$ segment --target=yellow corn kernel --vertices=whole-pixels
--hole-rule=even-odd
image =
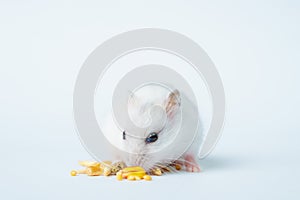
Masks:
[[[109,176],[111,173],[111,167],[105,167],[103,170],[103,175],[105,176]]]
[[[161,176],[162,175],[162,171],[158,168],[155,168],[151,170],[151,174],[158,176]]]
[[[75,170],[73,170],[70,172],[71,176],[76,176],[77,175],[77,171]]]
[[[89,176],[100,176],[102,174],[102,170],[100,168],[92,167],[88,167],[86,170],[86,174]]]
[[[159,169],[163,172],[170,172],[171,171],[170,167],[166,166],[160,166],[161,169]]]
[[[116,176],[117,180],[121,181],[123,179],[122,174],[117,174]]]
[[[84,167],[100,167],[100,163],[99,162],[89,161],[79,161],[79,165],[83,166]]]
[[[120,175],[122,176],[123,172],[122,174],[122,170],[118,171],[116,174],[117,176]]]
[[[175,169],[177,170],[181,170],[181,165],[177,164],[175,164]]]
[[[151,181],[152,179],[153,178],[149,175],[145,175],[144,174],[143,179],[147,181]]]
[[[135,180],[135,176],[131,175],[129,176],[128,176],[127,180],[134,181]]]
[[[128,178],[130,176],[137,176],[141,178],[147,173],[144,171],[136,171],[138,172],[134,172],[122,173],[122,177],[124,178]]]
[[[136,166],[132,166],[134,167],[127,167],[123,169],[122,170],[123,173],[132,172],[141,171],[145,171],[142,167]]]

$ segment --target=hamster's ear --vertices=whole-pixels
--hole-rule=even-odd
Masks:
[[[181,102],[180,94],[178,90],[174,90],[174,91],[170,93],[166,101],[165,107],[167,115],[169,116],[167,117],[173,117],[174,115],[178,110],[180,106]]]

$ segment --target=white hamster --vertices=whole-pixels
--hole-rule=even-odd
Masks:
[[[192,118],[199,118],[199,115],[195,115],[196,106],[186,97],[182,91],[174,90],[171,92],[167,88],[157,84],[151,84],[142,87],[131,93],[128,102],[128,115],[135,126],[144,127],[143,131],[132,133],[127,132],[126,127],[121,127],[125,130],[120,130],[115,124],[111,117],[107,121],[104,130],[109,141],[123,151],[129,152],[126,157],[121,157],[116,154],[116,158],[122,159],[128,166],[141,166],[148,170],[156,166],[169,164],[173,162],[177,162],[184,164],[186,171],[199,172],[200,168],[197,162],[198,155],[202,141],[202,135],[201,121]],[[199,123],[196,130],[189,130],[189,127],[192,127],[195,120]],[[185,127],[185,133],[180,132],[181,127]]]

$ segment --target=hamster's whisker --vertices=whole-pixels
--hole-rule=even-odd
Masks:
[[[141,157],[137,157],[136,160],[136,164],[139,165],[140,165]]]
[[[148,159],[145,155],[146,154],[142,154],[140,158],[140,162],[141,164],[146,162],[147,158]]]

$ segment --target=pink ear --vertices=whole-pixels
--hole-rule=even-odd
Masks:
[[[180,94],[178,90],[174,90],[174,91],[170,93],[166,101],[165,107],[167,115],[170,118],[172,118],[177,111],[180,106],[181,101],[180,96]]]

